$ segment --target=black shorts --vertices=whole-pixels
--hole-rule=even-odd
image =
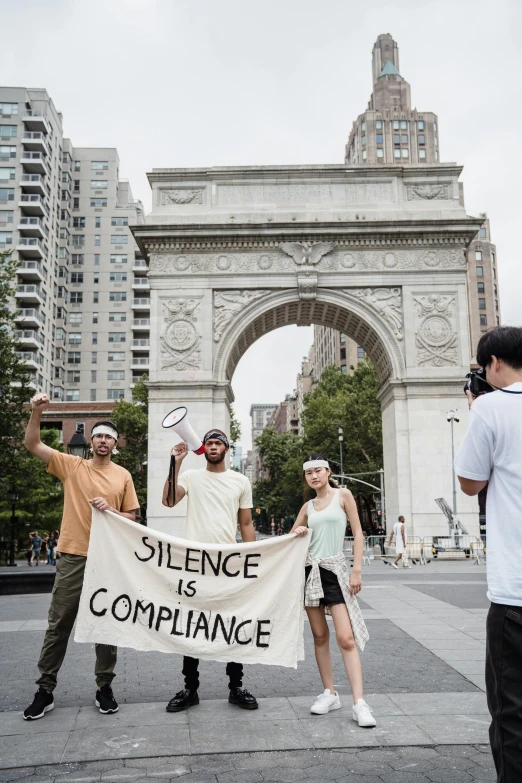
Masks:
[[[336,575],[333,571],[319,567],[320,574],[324,597],[320,601],[320,605],[325,606],[329,606],[337,604],[344,604],[345,600]],[[312,566],[305,566],[305,577],[308,579]]]

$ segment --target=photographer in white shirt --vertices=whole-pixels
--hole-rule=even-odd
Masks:
[[[522,432],[522,327],[499,326],[484,334],[477,347],[477,363],[485,369],[486,381],[493,389],[475,397],[469,390],[470,416],[469,427],[455,460],[455,469],[463,492],[473,497],[488,485],[486,509],[487,537],[487,569],[488,597],[491,602],[487,620],[486,685],[489,709],[491,713],[490,741],[499,783],[520,783],[522,779]]]

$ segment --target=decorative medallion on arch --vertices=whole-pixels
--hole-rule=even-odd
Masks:
[[[415,334],[416,356],[419,366],[445,367],[459,364],[458,339],[454,321],[455,300],[453,296],[429,294],[429,295],[413,297],[418,316]]]
[[[179,372],[189,369],[196,369],[201,366],[200,345],[201,337],[196,326],[200,301],[196,299],[177,298],[161,302],[164,319],[160,337],[161,349],[161,369],[172,369]]]

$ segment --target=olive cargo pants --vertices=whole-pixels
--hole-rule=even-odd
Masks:
[[[57,675],[64,659],[70,637],[78,611],[87,557],[64,553],[57,562],[56,574],[48,617],[48,625],[38,663],[40,674],[36,684],[49,691],[53,691],[57,683]],[[99,687],[112,682],[117,658],[117,647],[96,643],[95,679]]]

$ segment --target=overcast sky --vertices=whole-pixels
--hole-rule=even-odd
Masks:
[[[1,23],[0,78],[4,85],[46,88],[64,117],[64,131],[76,146],[114,146],[119,149],[121,176],[130,178],[135,196],[150,208],[149,186],[144,173],[154,167],[232,165],[341,163],[352,120],[365,109],[371,92],[371,51],[378,34],[390,32],[399,43],[401,74],[411,84],[413,106],[438,113],[441,160],[462,163],[468,214],[487,213],[491,219],[493,239],[497,243],[503,322],[521,324],[522,281],[519,238],[522,122],[519,42],[522,19],[521,0],[378,0],[195,0],[20,0],[2,3]],[[300,362],[311,341],[312,328],[289,327],[260,339],[243,358],[234,377],[236,408],[243,425],[243,443],[249,445],[249,409],[251,402],[277,402],[293,389]]]

